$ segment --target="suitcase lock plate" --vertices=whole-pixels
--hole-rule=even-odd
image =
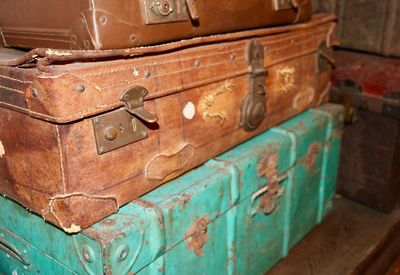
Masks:
[[[120,100],[124,102],[125,107],[96,117],[92,119],[98,154],[100,155],[137,141],[148,137],[146,124],[153,124],[157,122],[158,118],[153,114],[144,109],[143,102],[144,98],[149,92],[143,87],[139,86],[135,86],[122,94]]]
[[[265,86],[265,81],[267,73],[264,67],[264,47],[258,40],[251,40],[247,47],[247,59],[250,67],[249,82],[249,91],[245,99],[241,105],[241,118],[240,127],[249,132],[255,130],[262,122],[265,116],[267,110],[266,101],[267,94]]]
[[[190,19],[195,21],[199,19],[199,16],[195,1],[193,0],[140,0],[143,18],[146,25],[158,24],[179,22],[190,21]]]

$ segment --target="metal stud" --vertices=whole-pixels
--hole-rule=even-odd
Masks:
[[[83,93],[85,90],[85,86],[82,84],[78,84],[76,87],[76,91],[80,93]]]
[[[39,94],[36,88],[33,88],[32,91],[32,96],[34,97],[38,97]]]

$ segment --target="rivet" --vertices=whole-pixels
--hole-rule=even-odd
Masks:
[[[99,21],[101,24],[105,24],[107,20],[105,16],[103,15],[99,17]]]
[[[10,255],[8,254],[6,254],[6,258],[10,258]]]
[[[25,249],[23,249],[23,254],[27,254],[27,250]]]
[[[77,36],[73,35],[71,37],[71,42],[74,44],[76,44],[76,37]]]
[[[230,53],[230,60],[232,60],[232,61],[236,59],[236,55],[232,53],[231,55]]]
[[[144,74],[145,79],[146,78],[149,78],[151,75],[152,74],[148,71],[147,70]]]
[[[85,260],[86,261],[90,263],[94,261],[93,260],[91,256],[91,254],[93,254],[90,248],[86,246],[83,249],[83,256]]]
[[[198,60],[195,60],[194,65],[195,67],[199,67],[200,65],[200,60],[196,59]]]
[[[89,49],[90,47],[90,41],[89,40],[85,40],[84,39],[83,44],[86,49]]]
[[[4,234],[2,233],[1,232],[0,237],[4,238]]]
[[[94,120],[95,124],[98,124],[96,125],[100,124],[100,120],[101,119],[97,118]]]
[[[131,34],[129,37],[129,38],[132,42],[136,40],[137,38],[138,37],[134,34]]]
[[[105,130],[105,134],[104,135],[106,139],[111,141],[116,139],[117,137],[117,131],[114,127],[110,127]]]
[[[38,97],[38,93],[39,94],[36,88],[33,88],[32,91],[32,96],[34,97]]]
[[[129,251],[129,250],[130,249],[126,248],[122,250],[119,257],[119,260],[122,261],[126,259],[128,255]]]
[[[24,269],[27,270],[28,270],[28,266],[24,265]]]
[[[85,90],[85,86],[82,84],[78,84],[76,87],[76,91],[80,93],[83,93]]]
[[[104,147],[100,147],[99,150],[100,155],[101,154],[104,153],[105,150]]]
[[[141,92],[143,97],[147,95],[147,91],[143,89]]]

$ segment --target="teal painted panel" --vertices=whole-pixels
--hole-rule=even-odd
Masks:
[[[330,206],[335,186],[340,144],[341,118],[342,109],[335,105],[328,104],[306,112],[242,144],[217,158],[123,207],[118,212],[79,234],[71,236],[48,224],[40,218],[7,199],[0,197],[0,226],[13,231],[9,232],[22,248],[26,246],[30,258],[28,268],[23,273],[64,274],[74,273],[83,274],[126,274],[130,272],[143,274],[262,274],[288,253],[289,249],[320,221]],[[272,182],[280,181],[276,208],[270,213],[265,213],[265,199]],[[20,261],[7,258],[6,252],[0,252],[0,272],[11,272],[17,265],[20,271],[25,267]]]
[[[14,234],[6,229],[0,226],[0,274],[38,274],[45,270],[47,274],[77,274],[63,264],[58,262],[42,251],[39,250]],[[45,266],[45,269],[42,267]]]

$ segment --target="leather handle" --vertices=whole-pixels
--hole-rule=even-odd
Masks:
[[[23,254],[14,246],[2,237],[0,235],[0,250],[4,251],[6,254],[11,256],[26,266],[30,264],[30,263],[25,260]]]

